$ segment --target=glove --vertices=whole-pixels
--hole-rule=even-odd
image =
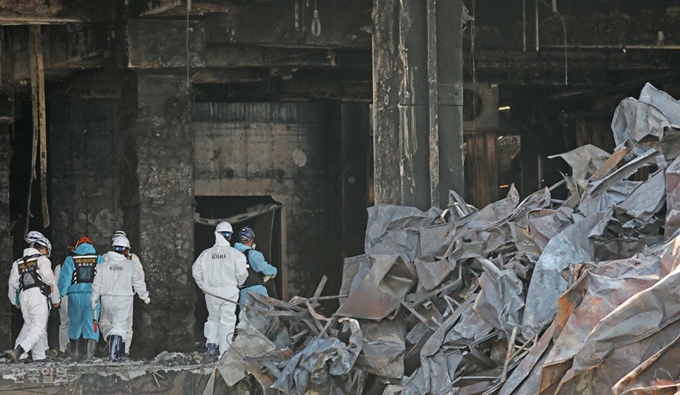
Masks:
[[[144,302],[145,304],[149,304],[151,300],[148,296],[145,300],[144,298]]]
[[[272,278],[274,277],[270,276],[266,276],[263,278],[263,282],[265,283],[267,282]]]

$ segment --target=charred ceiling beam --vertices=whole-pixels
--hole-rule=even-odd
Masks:
[[[347,0],[343,1],[323,0],[312,1],[298,0],[280,0],[265,2],[267,3],[230,1],[224,3],[228,12],[206,14],[208,43],[213,44],[243,44],[269,46],[290,47],[361,48],[371,48],[371,15],[372,5],[370,1],[362,0]],[[311,30],[316,19],[318,22],[319,32]]]
[[[619,49],[573,49],[568,53],[569,86],[607,86],[618,81],[626,81],[643,75],[652,79],[673,73],[680,68],[680,56],[674,50],[662,49],[647,50],[639,49],[630,49],[624,52]],[[560,49],[543,49],[539,52],[485,50],[476,50],[475,59],[477,76],[479,80],[494,81],[505,86],[555,86],[564,85],[564,52]],[[471,64],[468,53],[465,64]]]
[[[207,40],[208,22],[197,20],[189,21],[189,56],[187,56],[187,34],[186,21],[165,19],[139,18],[128,22],[128,67],[138,69],[185,68],[188,58],[191,68],[242,68],[246,67],[277,68],[285,67],[306,68],[332,68],[341,67],[370,69],[371,65],[370,49],[292,48],[270,47],[241,45],[209,44]]]
[[[371,103],[372,87],[370,83],[356,82],[311,81],[279,80],[263,81],[263,82],[247,84],[194,84],[196,95],[196,101],[226,102],[251,101],[282,101],[305,102],[335,102],[358,103]]]
[[[100,0],[96,1],[88,0],[0,0],[0,25],[21,25],[38,24],[42,25],[55,24],[85,23],[98,22],[112,22],[116,19],[133,16],[158,14],[173,9],[182,9],[183,0],[128,0],[124,1],[116,0]]]
[[[94,68],[103,68],[113,52],[108,28],[102,26],[74,24],[70,25],[54,25],[44,26],[42,30],[42,40],[44,55],[45,78],[56,78],[66,76],[79,70]],[[2,59],[2,85],[25,85],[30,76],[29,67],[28,26],[10,26],[3,28],[7,40],[3,48]]]

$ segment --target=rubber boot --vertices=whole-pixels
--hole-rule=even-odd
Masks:
[[[85,360],[91,360],[94,356],[97,344],[97,341],[92,339],[88,339],[87,341],[86,348]]]
[[[213,343],[208,343],[207,346],[207,351],[206,356],[209,357],[215,357],[217,354],[217,344]]]
[[[80,337],[77,341],[78,353],[80,360],[84,360],[86,356],[87,347],[87,343],[86,339]]]
[[[69,342],[67,348],[67,352],[70,358],[74,361],[78,361],[79,359],[78,340],[76,339],[69,339]]]
[[[11,359],[12,359],[13,363],[19,363],[19,358],[23,355],[25,351],[21,346],[17,346],[14,350],[7,352],[7,356]]]
[[[117,362],[118,360],[118,351],[122,342],[122,337],[117,335],[110,335],[109,338],[109,360],[112,362]]]
[[[121,337],[121,341],[119,342],[119,346],[117,352],[117,357],[119,361],[126,361],[125,346],[124,338]]]

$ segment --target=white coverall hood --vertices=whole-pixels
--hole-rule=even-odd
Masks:
[[[215,236],[215,246],[230,246],[230,244],[228,240],[222,235],[216,231],[214,232]]]

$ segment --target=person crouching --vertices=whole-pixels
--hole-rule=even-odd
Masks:
[[[129,324],[133,313],[133,299],[135,292],[147,304],[151,303],[144,280],[133,262],[128,259],[130,252],[130,243],[127,237],[120,236],[114,239],[112,245],[114,250],[109,252],[104,255],[105,262],[98,268],[92,287],[92,294],[91,299],[93,312],[96,308],[101,295],[101,314],[103,318],[109,325],[101,328],[103,336],[108,339],[109,347],[109,358],[111,362],[125,361],[125,345],[124,338],[129,328]]]

